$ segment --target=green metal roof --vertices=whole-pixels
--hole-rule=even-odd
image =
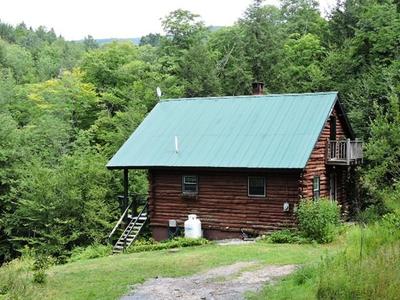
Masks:
[[[107,164],[107,168],[142,168],[165,167],[208,167],[231,168],[283,168],[300,169],[304,168],[325,123],[337,99],[337,92],[327,92],[325,93],[290,94],[275,95],[174,99],[160,101]],[[175,147],[175,135],[178,140],[178,153]]]

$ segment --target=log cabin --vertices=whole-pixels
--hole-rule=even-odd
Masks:
[[[295,225],[295,212],[300,199],[307,198],[317,200],[324,196],[341,204],[345,213],[352,200],[349,192],[352,183],[350,176],[352,169],[362,161],[362,144],[355,136],[336,92],[326,92],[295,94],[276,94],[262,95],[262,84],[252,86],[256,93],[251,96],[191,98],[163,100],[158,103],[109,162],[106,166],[110,169],[123,169],[125,181],[125,199],[128,199],[128,169],[147,169],[149,181],[148,203],[137,219],[148,220],[153,237],[157,240],[167,239],[172,225],[181,227],[189,214],[196,214],[201,221],[204,237],[211,239],[239,237],[245,234],[260,234]],[[125,234],[122,247],[130,243],[134,236]]]

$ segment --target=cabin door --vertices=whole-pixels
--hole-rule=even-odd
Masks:
[[[330,198],[332,201],[336,201],[337,199],[337,175],[335,170],[332,170],[330,173]]]

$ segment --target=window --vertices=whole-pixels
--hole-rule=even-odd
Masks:
[[[313,198],[314,200],[318,200],[320,197],[320,177],[318,176],[314,176],[313,181]]]
[[[197,176],[193,175],[184,175],[186,176],[182,176],[182,190],[183,194],[197,194],[198,192],[198,180]]]
[[[336,140],[336,118],[335,116],[331,116],[330,121],[330,140]]]
[[[266,195],[266,182],[265,177],[257,177],[249,176],[248,179],[248,196],[263,197],[267,196]]]

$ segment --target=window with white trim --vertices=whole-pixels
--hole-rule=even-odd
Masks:
[[[266,195],[266,178],[261,176],[249,176],[248,179],[248,196],[257,197],[265,197]]]
[[[318,200],[320,197],[320,177],[318,176],[314,176],[313,179],[313,198],[314,200]]]
[[[198,177],[195,175],[186,175],[182,176],[182,193],[185,194],[197,194],[198,192]]]

